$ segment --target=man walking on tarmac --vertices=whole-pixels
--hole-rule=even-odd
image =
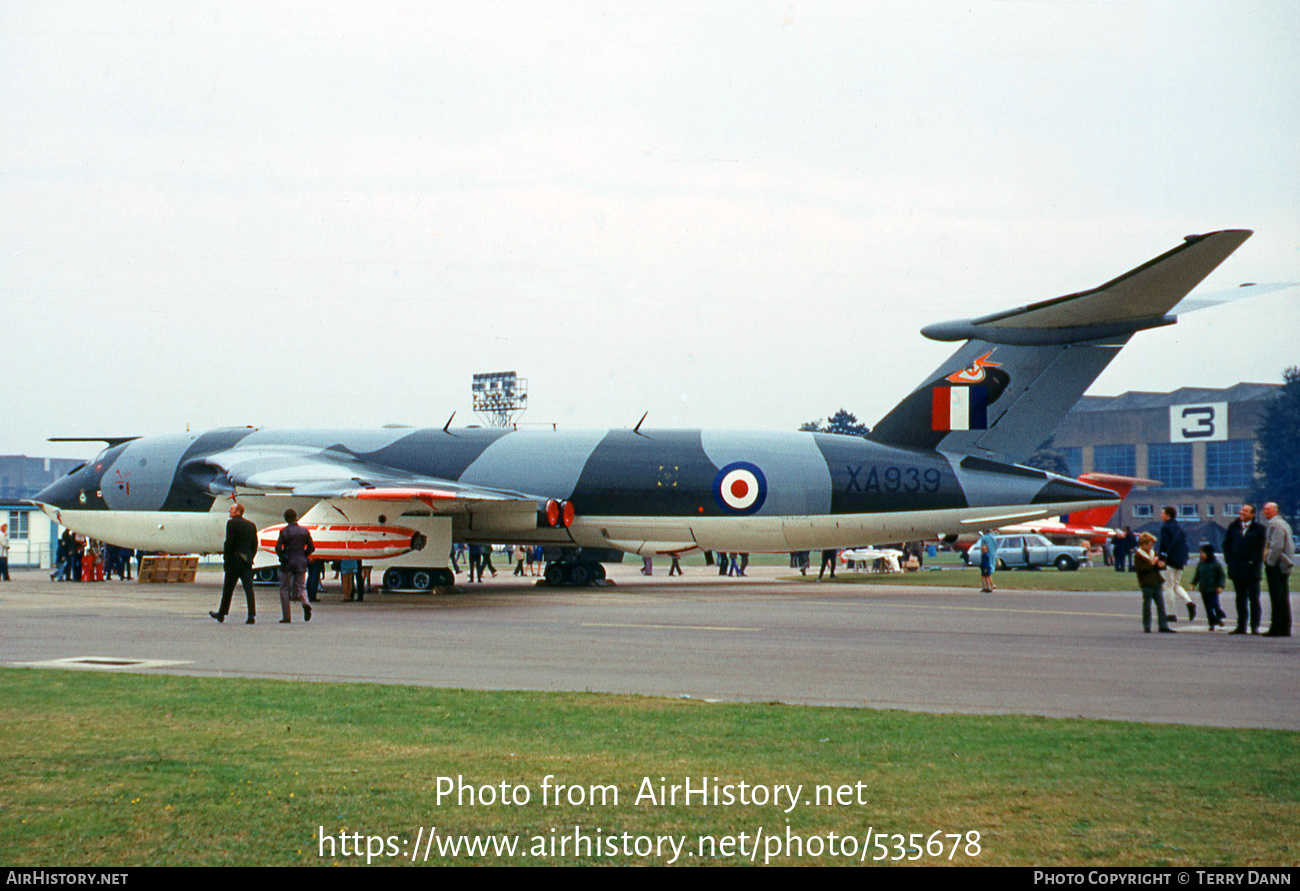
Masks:
[[[244,506],[235,503],[230,507],[223,552],[224,579],[222,597],[218,611],[208,613],[213,618],[222,623],[229,610],[236,581],[242,583],[247,601],[247,624],[254,624],[256,611],[252,580],[254,559],[258,548],[257,529],[252,522],[244,518]]]
[[[290,508],[283,513],[286,525],[281,529],[275,550],[280,559],[280,597],[282,612],[281,624],[290,623],[290,603],[292,599],[301,602],[304,610],[304,621],[311,621],[312,610],[306,595],[306,577],[310,555],[316,550],[309,531],[298,524],[296,512]]]

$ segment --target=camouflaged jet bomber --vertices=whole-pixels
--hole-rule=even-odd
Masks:
[[[1117,503],[1115,492],[1021,466],[1136,331],[1175,323],[1174,308],[1252,233],[1232,230],[1188,237],[1180,246],[1095,289],[981,317],[929,326],[925,337],[966,343],[874,427],[868,438],[811,433],[620,429],[596,431],[480,429],[284,430],[231,427],[198,434],[112,439],[98,456],[40,493],[36,501],[53,520],[91,537],[131,548],[184,553],[220,553],[229,504],[236,499],[260,529],[264,550],[272,546],[285,508],[294,508],[313,533],[319,557],[362,559],[404,569],[420,588],[454,581],[445,559],[453,542],[512,543],[615,549],[640,555],[679,554],[697,550],[786,552],[957,534]],[[604,575],[598,562],[568,556],[547,566],[547,581],[581,583]],[[1184,301],[1180,311],[1230,299],[1221,295]]]

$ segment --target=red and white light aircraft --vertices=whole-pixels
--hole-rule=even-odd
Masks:
[[[1113,517],[1120,505],[1116,504],[1081,510],[1061,518],[1030,521],[1000,527],[995,530],[998,534],[1042,534],[1054,542],[1084,540],[1091,546],[1098,546],[1123,531],[1105,526]],[[1115,491],[1122,501],[1135,486],[1157,486],[1162,484],[1155,480],[1113,474],[1090,472],[1079,475],[1078,480]],[[977,540],[979,536],[962,536],[952,546],[963,553]]]

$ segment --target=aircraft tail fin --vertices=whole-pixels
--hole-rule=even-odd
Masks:
[[[1077,477],[1080,481],[1100,486],[1115,492],[1122,501],[1135,486],[1150,486],[1161,485],[1158,481],[1142,478],[1095,472],[1088,472]],[[1111,521],[1119,506],[1119,504],[1082,510],[1068,515],[1066,522],[1073,526],[1089,526],[1104,527]]]
[[[1041,444],[1135,332],[1177,322],[1169,312],[1253,233],[1246,230],[1228,230],[1188,237],[1182,245],[1094,289],[985,316],[927,326],[921,333],[934,340],[967,342],[874,427],[869,438],[885,444],[977,454],[997,460],[1023,461]]]

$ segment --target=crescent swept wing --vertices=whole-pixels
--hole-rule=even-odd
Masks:
[[[215,495],[289,496],[333,501],[353,499],[364,502],[398,502],[421,501],[436,512],[453,512],[471,507],[480,510],[498,503],[502,508],[536,504],[546,498],[509,490],[493,489],[404,471],[375,464],[344,451],[286,445],[237,447],[196,459],[183,466],[182,472],[193,482]]]

